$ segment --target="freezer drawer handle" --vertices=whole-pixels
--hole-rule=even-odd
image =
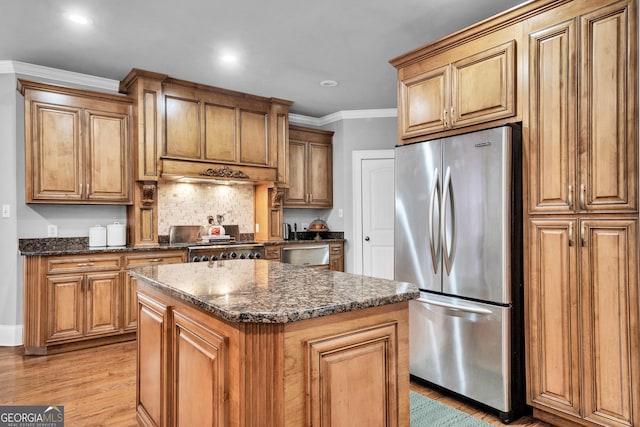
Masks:
[[[434,172],[434,176],[433,185],[431,191],[428,221],[429,219],[429,240],[432,265],[434,274],[438,274],[438,269],[441,250],[440,238],[439,231],[440,233],[439,227],[434,231],[434,213],[436,208],[435,203],[436,200],[440,201],[441,194],[441,190],[439,178],[439,172],[437,167]],[[435,236],[438,236],[438,243],[435,242]]]
[[[481,308],[466,306],[456,305],[443,302],[439,302],[421,298],[419,298],[414,301],[423,303],[442,307],[457,311],[468,312],[478,314],[492,314],[491,310]]]

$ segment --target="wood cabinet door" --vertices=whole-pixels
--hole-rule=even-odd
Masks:
[[[101,111],[90,109],[85,111],[87,127],[86,133],[87,145],[85,157],[86,171],[86,198],[91,201],[117,201],[129,204],[132,200],[132,150],[130,126],[132,114],[129,105],[114,105],[113,111]]]
[[[173,344],[173,417],[176,425],[185,426],[224,426],[228,425],[227,395],[228,391],[227,380],[227,349],[228,345],[226,337],[190,319],[188,314],[183,314],[177,308],[173,313],[175,323],[172,340]]]
[[[268,120],[268,112],[257,111],[253,111],[242,109],[238,109],[239,121],[238,140],[239,138],[240,162],[242,164],[268,166],[270,162],[269,153]]]
[[[398,352],[397,343],[398,337],[397,324],[390,323],[322,339],[308,342],[308,367],[309,397],[310,425],[343,425],[357,413],[358,425],[388,427],[397,426],[398,394],[398,386],[396,382],[398,365]],[[367,387],[362,387],[362,380],[367,377]]]
[[[407,138],[421,134],[445,130],[448,126],[450,84],[449,80],[450,66],[446,65],[429,71],[406,80],[400,80],[399,85],[399,90],[401,106],[399,120],[402,138]]]
[[[515,115],[515,89],[516,85],[515,72],[515,41],[512,40],[501,45],[451,63],[451,127],[458,127],[490,121]]]
[[[143,295],[138,294],[138,316],[137,353],[137,384],[136,403],[138,423],[147,426],[161,426],[174,425],[163,421],[170,419],[169,405],[172,386],[168,377],[167,373],[171,372],[169,353],[171,349],[169,315],[167,306]]]
[[[286,207],[290,207],[305,206],[307,197],[306,182],[306,149],[307,145],[304,141],[290,140],[289,143],[289,186],[286,192],[286,198],[285,203]]]
[[[578,273],[576,232],[577,220],[558,219],[556,220],[530,220],[529,225],[529,248],[528,252],[529,272],[527,297],[528,323],[526,327],[528,348],[528,379],[528,404],[538,408],[552,408],[580,418],[580,368],[578,310],[579,299],[578,288]]]
[[[205,103],[204,107],[205,123],[204,135],[205,141],[205,145],[204,156],[205,160],[214,160],[233,163],[238,161],[238,148],[236,140],[236,111],[234,107],[223,105],[218,105],[211,103]]]
[[[581,223],[582,246],[581,251],[581,312],[583,373],[582,380],[583,391],[584,418],[600,425],[621,426],[639,425],[640,419],[636,409],[640,407],[640,397],[637,391],[638,387],[640,359],[638,352],[639,345],[638,312],[637,220],[586,220]]]
[[[27,122],[25,139],[26,149],[26,201],[30,202],[58,200],[71,201],[80,201],[83,197],[83,162],[82,139],[82,109],[76,107],[33,101],[29,111],[27,111]],[[67,97],[61,97],[60,102],[64,101]]]
[[[50,276],[46,278],[46,309],[47,323],[46,342],[52,342],[83,337],[84,330],[84,294],[83,290],[84,284],[84,275],[72,275]]]
[[[188,91],[175,87],[171,87],[167,85],[165,89],[164,99],[165,125],[164,149],[162,154],[169,157],[173,157],[195,159],[201,159],[201,131],[200,102],[198,98]]]
[[[543,22],[538,23],[543,29],[529,34],[529,74],[530,78],[529,91],[529,110],[530,118],[528,150],[529,156],[529,212],[571,212],[577,208],[574,204],[578,189],[575,185],[576,167],[576,93],[577,89],[576,76],[576,20],[569,20],[557,25],[548,26]],[[554,23],[558,19],[554,12],[550,17]]]
[[[580,166],[579,189],[580,209],[589,211],[612,210],[637,211],[637,144],[637,50],[636,7],[633,1],[621,1],[580,17],[581,48],[580,76],[579,159]]]
[[[98,273],[86,274],[85,311],[86,326],[85,329],[85,335],[91,335],[110,334],[118,332],[120,328],[119,314],[120,308],[120,272]]]
[[[308,204],[315,207],[330,208],[333,206],[332,157],[332,144],[321,144],[310,142],[307,148],[306,174],[307,178]]]

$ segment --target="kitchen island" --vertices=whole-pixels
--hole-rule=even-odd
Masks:
[[[419,296],[418,288],[412,284],[261,260],[235,260],[142,267],[131,271],[138,284],[137,416],[140,425],[176,425],[285,426],[332,425],[409,426],[408,317],[408,301]]]

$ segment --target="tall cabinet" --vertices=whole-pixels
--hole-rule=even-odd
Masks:
[[[526,23],[529,83],[529,134],[525,154],[528,161],[528,188],[525,208],[528,212],[527,286],[528,399],[536,417],[555,423],[565,420],[586,425],[631,426],[640,424],[640,371],[638,315],[638,217],[637,194],[638,173],[637,96],[637,13],[635,1],[572,2],[529,19]]]

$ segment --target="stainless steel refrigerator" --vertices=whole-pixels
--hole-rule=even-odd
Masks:
[[[395,159],[396,207],[395,242],[395,279],[415,283],[421,290],[420,298],[410,302],[410,372],[412,376],[477,402],[497,413],[502,421],[507,423],[520,416],[525,406],[524,381],[522,254],[520,128],[515,124],[396,147]]]

